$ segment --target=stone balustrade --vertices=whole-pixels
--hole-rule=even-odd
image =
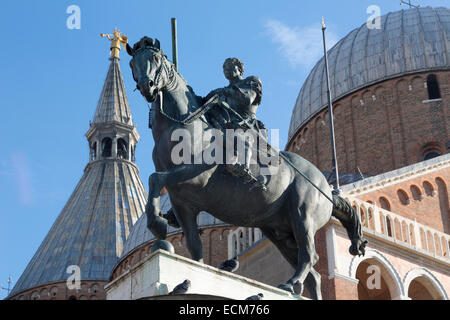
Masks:
[[[450,263],[450,235],[439,231],[397,214],[351,196],[344,196],[350,202],[360,217],[364,233],[370,233],[385,241],[391,242],[402,245],[431,257]],[[263,237],[261,231],[257,228],[250,228],[240,227],[229,233],[228,238],[228,257],[232,258],[246,250]]]
[[[405,244],[409,247],[422,253],[450,262],[450,235],[447,234],[419,223],[415,220],[410,219],[381,208],[377,206],[350,196],[344,197],[350,202],[357,212],[360,217],[363,227],[363,231],[381,235],[388,241]]]
[[[262,238],[262,231],[258,228],[252,228],[240,227],[228,233],[228,258],[231,259],[250,247]]]

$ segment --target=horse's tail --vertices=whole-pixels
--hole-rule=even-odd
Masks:
[[[333,199],[333,208],[332,215],[338,219],[342,224],[345,228],[350,239],[352,243],[349,249],[350,254],[359,256],[365,254],[365,247],[368,241],[364,238],[362,233],[360,220],[358,215],[355,210],[348,201],[343,198],[337,194],[333,193],[332,197]]]

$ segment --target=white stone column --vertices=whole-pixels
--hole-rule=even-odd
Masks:
[[[101,143],[97,138],[96,143],[96,160],[100,158],[101,156]]]
[[[380,218],[380,214],[379,210],[377,206],[373,205],[372,207],[374,223],[374,227],[375,231],[381,234],[381,227]]]
[[[228,234],[228,259],[234,258],[233,257],[233,239],[234,231],[230,230]]]
[[[133,161],[132,156],[132,150],[133,142],[132,144],[133,140],[131,134],[128,134],[128,143],[127,147],[128,155],[128,159],[129,161]]]
[[[329,277],[332,278],[334,277],[337,271],[336,250],[337,250],[336,245],[336,237],[335,226],[331,225],[327,228],[326,233],[326,246],[328,262],[328,267]]]
[[[117,137],[114,137],[112,140],[112,144],[111,157],[116,158],[117,158],[117,139],[118,141]]]
[[[415,247],[419,249],[421,248],[421,241],[420,232],[418,226],[417,221],[418,220],[414,219],[413,229],[415,240]]]
[[[133,152],[132,154],[132,150],[133,146],[131,142],[128,142],[127,151],[128,149],[128,159],[129,161],[133,161],[132,156]]]

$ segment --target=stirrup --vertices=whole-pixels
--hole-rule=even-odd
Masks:
[[[264,176],[261,176],[255,177],[252,173],[249,168],[244,165],[240,163],[234,163],[236,164],[226,166],[226,170],[232,175],[236,177],[240,178],[245,182],[243,183],[248,183],[252,182],[252,187],[251,185],[250,190],[254,189],[256,187],[261,187],[264,191],[268,190],[264,183],[263,179],[259,178]]]
[[[265,182],[266,178],[262,175],[257,176],[259,177],[255,177],[255,181],[254,181],[250,190],[254,189],[256,187],[260,187],[263,191],[267,191],[267,188]]]

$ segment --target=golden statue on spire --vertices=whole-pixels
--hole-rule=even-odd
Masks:
[[[107,37],[107,39],[111,41],[110,53],[112,57],[111,59],[115,57],[115,58],[119,58],[120,47],[120,43],[125,48],[128,41],[128,38],[123,34],[121,34],[120,30],[116,29],[114,29],[112,36],[111,34],[107,34],[101,33],[100,35],[103,39],[103,37]]]

